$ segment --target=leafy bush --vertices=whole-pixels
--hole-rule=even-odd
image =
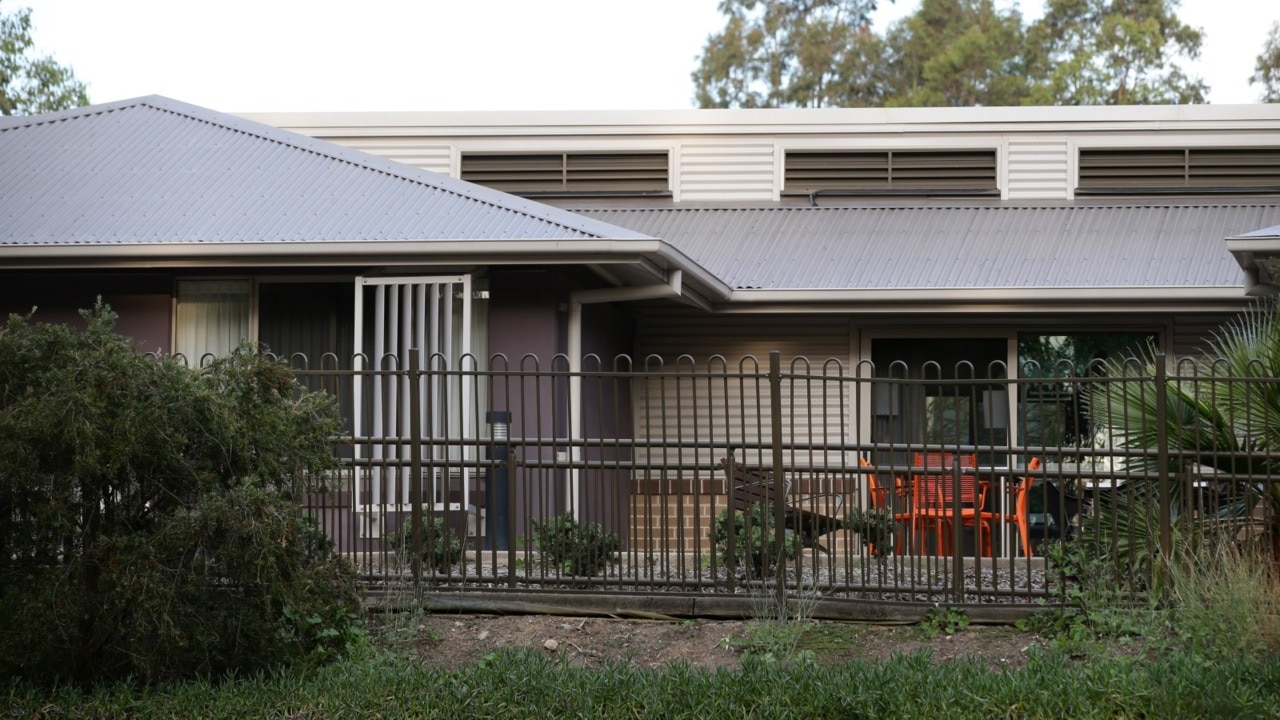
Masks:
[[[757,503],[750,506],[748,512],[733,512],[729,507],[717,515],[712,525],[711,538],[716,550],[716,556],[721,563],[732,570],[743,567],[755,577],[762,577],[770,572],[776,565],[774,522],[773,511],[766,503]],[[800,551],[800,537],[788,532],[783,548],[783,554],[786,559],[794,559]],[[733,518],[734,544],[731,552],[729,545],[730,514]]]
[[[896,526],[892,511],[882,508],[865,509],[855,508],[846,515],[843,527],[858,534],[861,541],[872,556],[881,559],[886,558],[892,546]]]
[[[442,573],[448,572],[462,557],[463,541],[454,530],[447,525],[442,517],[435,517],[433,523],[423,525],[420,549],[421,560],[424,565]],[[413,523],[406,519],[397,530],[386,536],[383,541],[393,550],[402,563],[411,563],[413,556]]]
[[[134,354],[127,340],[113,333],[115,315],[102,304],[85,315],[87,329],[31,324],[16,315],[0,333],[0,484],[0,506],[6,508],[0,538],[0,674],[39,680],[88,682],[129,676],[143,680],[318,662],[339,654],[359,639],[354,573],[312,521],[301,513],[298,500],[313,476],[335,466],[330,441],[339,424],[332,398],[302,392],[285,365],[266,360],[247,346],[201,370]]]
[[[605,531],[598,523],[578,523],[570,512],[556,516],[545,522],[533,521],[535,541],[543,562],[570,574],[580,576],[590,576],[598,574],[610,565],[618,555],[621,545],[619,535]]]

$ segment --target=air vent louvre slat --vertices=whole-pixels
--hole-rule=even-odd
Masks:
[[[805,195],[827,191],[850,191],[877,194],[900,192],[915,194],[939,191],[986,194],[997,191],[995,151],[793,151],[786,154],[785,180],[782,194],[790,196]]]
[[[1190,193],[1212,193],[1232,189],[1255,188],[1280,188],[1280,148],[1212,148],[1208,149],[1143,149],[1139,150],[1097,149],[1081,149],[1080,154],[1078,191],[1103,193],[1180,190]]]
[[[587,195],[599,193],[614,195],[660,195],[670,193],[668,158],[667,153],[625,153],[502,154],[490,153],[466,154],[461,158],[461,179],[515,194],[562,195]]]

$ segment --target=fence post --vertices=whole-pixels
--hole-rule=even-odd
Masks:
[[[774,350],[769,355],[770,413],[771,423],[771,442],[774,492],[774,535],[776,564],[775,573],[776,594],[779,608],[786,608],[786,599],[785,576],[786,571],[785,554],[785,518],[786,486],[783,474],[782,423],[781,376],[780,351]]]
[[[411,564],[415,597],[419,595],[421,587],[423,532],[422,501],[421,426],[421,404],[420,381],[422,374],[419,361],[419,349],[412,347],[409,351],[409,366],[406,371],[409,382],[410,440],[410,492],[412,535],[412,557]]]
[[[506,516],[505,521],[508,539],[517,536],[515,527],[517,514],[516,494],[514,488],[517,466],[517,455],[509,449],[504,461],[507,473],[508,489],[505,500],[506,504]],[[517,543],[508,541],[506,549],[507,557],[508,587],[515,590],[517,584]]]
[[[951,472],[952,491],[950,512],[952,513],[952,589],[953,601],[958,604],[964,602],[964,556],[962,550],[962,534],[961,510],[962,504],[961,489],[962,463],[957,449],[952,463]],[[980,550],[978,539],[981,535],[981,516],[975,516],[975,556]],[[980,568],[975,564],[975,579],[979,576]]]
[[[1172,551],[1172,540],[1169,465],[1169,446],[1167,427],[1168,418],[1167,397],[1167,370],[1164,353],[1156,352],[1155,357],[1155,371],[1157,423],[1157,441],[1160,511],[1160,548],[1163,558],[1167,559]]]

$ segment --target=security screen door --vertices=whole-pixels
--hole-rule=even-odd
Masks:
[[[470,275],[355,278],[355,344],[362,369],[386,372],[356,383],[353,392],[356,457],[369,457],[368,483],[354,499],[363,537],[380,537],[387,528],[388,513],[410,511],[410,477],[412,413],[417,412],[421,436],[421,461],[430,496],[422,499],[437,511],[476,511],[471,505],[474,470],[465,463],[475,460],[475,361],[469,354],[472,344],[472,281]],[[416,370],[429,371],[418,377],[419,408],[411,407],[409,368],[416,348]]]

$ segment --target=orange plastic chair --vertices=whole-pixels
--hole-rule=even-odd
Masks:
[[[923,555],[925,534],[931,530],[936,534],[936,548],[940,554],[950,554],[954,550],[951,546],[951,523],[957,519],[966,527],[975,527],[977,543],[986,557],[991,555],[991,534],[989,520],[981,510],[985,502],[986,483],[979,483],[974,474],[964,473],[960,479],[959,516],[955,511],[954,479],[949,472],[958,463],[961,468],[976,468],[976,454],[958,455],[951,453],[929,453],[925,456],[916,453],[914,466],[940,471],[918,475],[914,480],[912,494],[913,529],[918,536],[919,552]]]
[[[1030,494],[1034,481],[1034,476],[1028,475],[1023,477],[1016,488],[1014,501],[1015,511],[1001,515],[1000,513],[983,513],[984,519],[1001,521],[1017,525],[1024,557],[1033,557],[1030,540],[1028,515]],[[1033,472],[1040,469],[1041,463],[1039,457],[1034,457],[1029,460],[1026,470]]]

